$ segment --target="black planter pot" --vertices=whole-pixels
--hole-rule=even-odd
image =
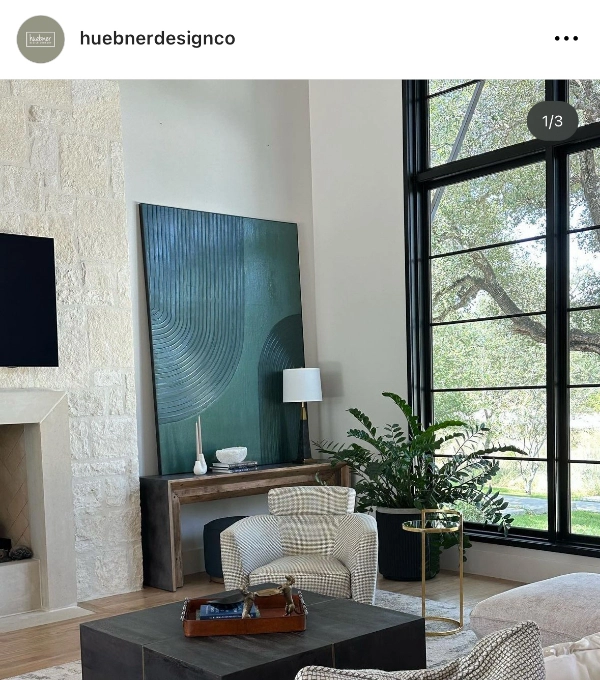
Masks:
[[[377,508],[376,517],[379,539],[379,571],[386,579],[402,581],[417,581],[421,579],[421,534],[405,531],[402,527],[403,523],[412,520],[418,520],[422,517],[417,509],[413,510]],[[439,571],[439,536],[429,533],[426,537],[426,579],[432,579]]]

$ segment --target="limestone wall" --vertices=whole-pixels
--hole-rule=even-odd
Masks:
[[[54,237],[56,258],[60,366],[56,368],[0,368],[0,388],[35,387],[68,391],[69,398],[79,601],[141,588],[141,560],[132,324],[121,136],[121,119],[118,84],[110,81],[20,81],[0,81],[0,232]]]

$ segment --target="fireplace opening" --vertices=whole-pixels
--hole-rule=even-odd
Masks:
[[[0,563],[32,558],[30,530],[29,506],[25,443],[24,442],[24,425],[0,425]]]

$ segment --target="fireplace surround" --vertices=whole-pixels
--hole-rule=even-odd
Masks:
[[[22,438],[27,482],[28,537],[34,554],[33,559],[0,564],[0,630],[7,621],[3,618],[35,611],[54,612],[75,607],[77,598],[76,579],[76,565],[71,463],[69,440],[69,416],[66,392],[29,389],[8,390],[4,389],[0,391],[0,425],[23,426]]]

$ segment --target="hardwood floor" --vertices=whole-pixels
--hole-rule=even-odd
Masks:
[[[206,573],[186,577],[186,584],[175,593],[149,588],[137,592],[114,596],[83,603],[82,607],[93,613],[88,617],[8,633],[0,634],[0,679],[6,678],[79,659],[79,624],[85,621],[94,620],[182,600],[188,596],[196,597],[224,590],[222,584],[210,582]],[[522,584],[479,576],[465,575],[465,606],[473,606],[481,600]],[[449,572],[442,572],[427,584],[427,598],[437,600],[458,603],[457,575]],[[420,583],[391,581],[379,577],[378,588],[394,592],[420,596]]]
[[[522,583],[480,576],[465,574],[464,579],[464,605],[471,608],[484,599],[521,585]],[[455,572],[442,571],[434,578],[426,583],[426,593],[427,599],[459,604],[458,576]],[[421,582],[403,582],[386,580],[380,576],[378,582],[378,588],[384,590],[412,595],[417,597],[421,597]]]

